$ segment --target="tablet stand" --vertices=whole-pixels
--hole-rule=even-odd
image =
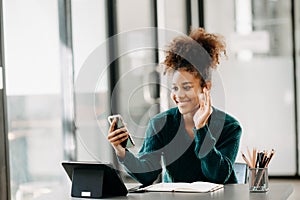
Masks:
[[[104,197],[125,196],[129,193],[121,178],[117,172],[112,165],[108,163],[88,162],[66,161],[61,163],[72,183],[71,195],[72,197],[89,198],[100,198]]]
[[[73,170],[72,179],[72,184],[71,195],[72,197],[89,198],[99,198],[103,197],[104,192],[103,188],[104,170],[98,169],[92,169],[76,168]]]

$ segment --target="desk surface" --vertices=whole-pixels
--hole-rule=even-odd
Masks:
[[[283,200],[288,198],[293,192],[293,188],[291,184],[279,183],[270,184],[270,190],[266,193],[250,193],[247,184],[228,184],[222,189],[209,193],[188,193],[166,192],[156,192],[134,193],[130,193],[125,197],[114,197],[108,199],[133,200],[174,200],[192,200],[196,199],[207,200],[215,199],[216,200],[220,199],[225,200]],[[80,198],[72,198],[69,191],[54,191],[44,196],[40,196],[37,200],[51,200],[49,199],[64,200],[68,199],[73,200],[77,200],[82,199]],[[83,200],[87,200],[87,198],[82,198]]]

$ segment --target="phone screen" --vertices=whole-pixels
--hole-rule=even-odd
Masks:
[[[113,126],[114,130],[115,130],[125,127],[125,125],[123,121],[121,116],[117,115],[113,115],[115,116],[110,116],[108,119],[111,125],[111,123],[112,123],[115,118],[116,120],[116,124],[114,128]],[[129,133],[129,138],[121,143],[121,144],[123,147],[127,147],[127,148],[135,146],[135,144],[130,134]]]
[[[116,120],[117,120],[115,130],[118,129],[125,127],[124,126],[124,124],[123,124],[121,119],[117,117]]]

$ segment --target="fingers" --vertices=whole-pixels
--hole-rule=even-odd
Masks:
[[[203,93],[199,93],[198,96],[199,104],[199,106],[201,109],[204,105],[205,100],[204,95]]]
[[[123,128],[119,129],[110,133],[107,137],[108,140],[112,145],[117,146],[124,141],[129,137],[129,133],[127,132],[126,128]]]
[[[202,110],[205,105],[205,101],[206,100],[202,99],[200,101],[200,108],[202,108]]]
[[[125,133],[129,134],[128,133],[126,128],[121,128],[119,129],[118,129],[109,133],[107,137],[108,141],[109,140],[113,138],[116,137],[121,134]]]
[[[121,144],[123,142],[128,139],[129,136],[127,135],[121,139],[117,140],[118,141],[111,142],[112,145],[117,146]]]
[[[206,105],[210,107],[211,105],[211,101],[210,90],[208,90],[205,86],[203,89],[203,93],[199,93],[198,95],[200,107],[206,106]]]
[[[210,90],[209,90],[206,88],[203,89],[203,90],[205,97],[206,100],[205,105],[206,103],[209,108],[211,105],[211,99]]]
[[[109,129],[109,133],[113,132],[114,130],[114,128],[116,124],[117,120],[118,119],[114,118],[111,124]]]
[[[195,125],[195,126],[197,129],[201,128],[206,124],[211,113],[211,100],[210,91],[206,88],[204,86],[203,91],[203,92],[198,95],[200,107],[198,111],[195,114],[193,118]]]

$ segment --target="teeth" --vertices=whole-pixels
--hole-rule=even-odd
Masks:
[[[188,102],[177,102],[180,104],[186,104]]]
[[[179,101],[179,103],[185,103],[190,101]]]

